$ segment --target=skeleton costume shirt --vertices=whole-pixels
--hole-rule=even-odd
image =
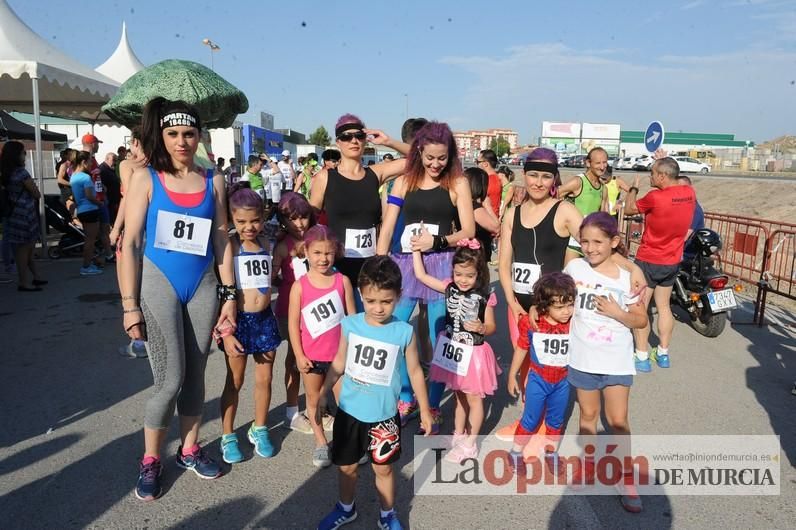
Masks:
[[[477,333],[464,330],[464,322],[479,320],[483,322],[488,299],[474,290],[462,291],[452,282],[447,285],[445,292],[446,312],[445,332],[452,341],[470,345],[480,345],[484,343],[484,335]]]

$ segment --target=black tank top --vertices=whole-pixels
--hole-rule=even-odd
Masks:
[[[453,233],[454,222],[458,219],[456,207],[452,202],[449,191],[440,186],[427,190],[419,189],[406,193],[402,210],[406,225],[422,222],[426,224],[436,224],[439,228],[439,235],[448,235]]]
[[[517,262],[535,264],[540,265],[541,273],[558,272],[562,270],[566,251],[569,240],[569,236],[561,237],[556,233],[554,222],[556,212],[561,202],[556,202],[542,220],[535,227],[527,228],[522,225],[521,218],[521,207],[516,207],[514,216],[511,240],[513,252],[513,260]],[[515,297],[526,312],[531,307],[531,294],[515,293]]]

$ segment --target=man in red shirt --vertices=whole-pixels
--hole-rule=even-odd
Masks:
[[[480,151],[476,160],[477,166],[485,171],[488,175],[488,183],[487,196],[490,202],[490,206],[494,212],[496,217],[499,215],[501,196],[501,183],[496,171],[498,160],[496,153],[490,149]]]
[[[674,158],[660,158],[652,165],[650,177],[651,190],[641,199],[637,199],[640,176],[636,178],[626,197],[625,215],[645,214],[645,227],[635,261],[644,273],[648,286],[644,294],[645,306],[649,306],[650,300],[654,297],[658,313],[657,327],[660,344],[652,353],[652,359],[662,368],[668,368],[670,364],[668,351],[674,326],[674,319],[671,311],[670,300],[673,286],[682,256],[685,239],[693,217],[696,201],[693,188],[678,183],[679,167]],[[643,372],[651,372],[651,364],[648,352],[650,327],[649,323],[642,329],[634,330],[636,370]]]

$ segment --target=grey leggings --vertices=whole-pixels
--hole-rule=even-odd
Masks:
[[[185,306],[180,302],[167,278],[148,258],[144,257],[142,269],[141,292],[141,305],[145,320],[149,350],[149,359],[154,379],[154,393],[146,404],[145,427],[153,429],[166,429],[174,412],[175,403],[180,416],[202,416],[205,386],[204,377],[212,330],[217,318],[216,280],[211,261],[193,298]]]

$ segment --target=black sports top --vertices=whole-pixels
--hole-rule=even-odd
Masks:
[[[561,201],[555,203],[546,215],[535,227],[527,228],[521,224],[521,207],[515,207],[511,239],[514,262],[536,264],[540,266],[542,275],[549,272],[559,272],[563,269],[565,254],[569,240],[568,236],[559,236],[556,232],[554,224],[555,215]],[[531,307],[531,295],[514,292],[515,297],[526,312]]]
[[[402,210],[404,217],[405,225],[422,222],[439,226],[439,235],[448,235],[453,233],[454,222],[458,219],[457,210],[451,199],[449,191],[440,186],[430,189],[417,189],[406,193]]]

